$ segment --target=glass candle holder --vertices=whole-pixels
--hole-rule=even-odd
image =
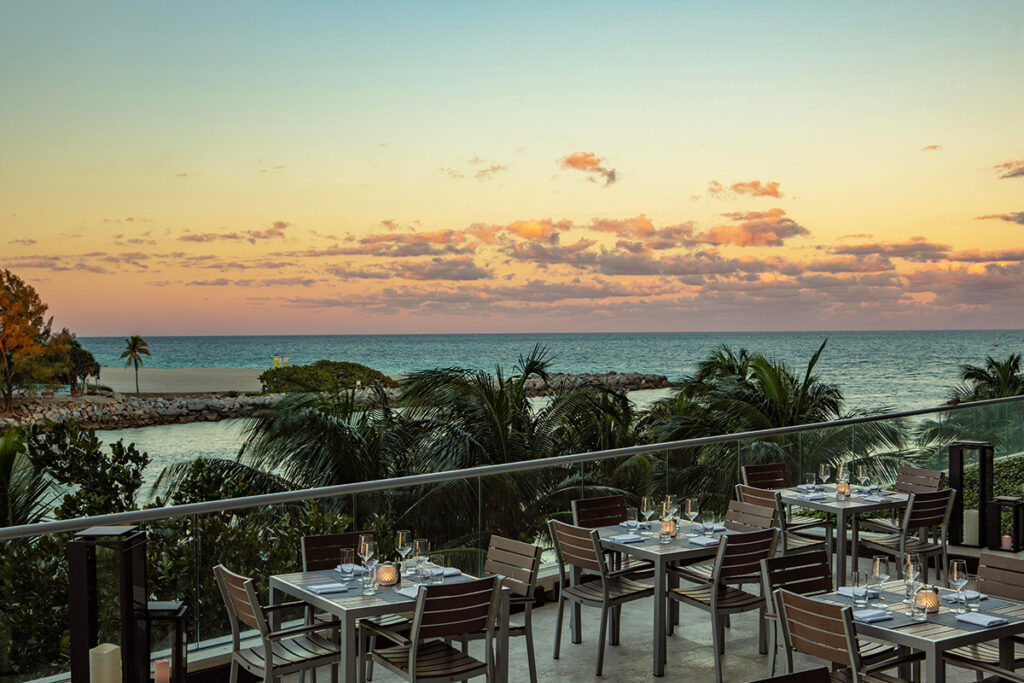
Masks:
[[[841,499],[849,498],[851,494],[851,486],[849,480],[844,478],[837,482],[836,491],[837,498],[843,498]]]
[[[671,538],[675,537],[677,533],[677,520],[673,517],[666,517],[661,519],[660,533],[666,534]]]
[[[391,563],[383,563],[377,566],[377,581],[380,586],[387,587],[398,585],[401,579],[401,574],[399,565]]]
[[[937,588],[929,586],[922,586],[915,592],[914,604],[916,608],[923,611],[927,614],[933,614],[939,612],[939,598]]]

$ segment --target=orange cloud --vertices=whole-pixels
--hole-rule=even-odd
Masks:
[[[485,168],[478,170],[475,174],[475,178],[482,181],[490,179],[492,177],[497,173],[508,170],[507,166],[496,164],[492,164]]]
[[[572,227],[572,223],[566,220],[555,222],[549,219],[539,220],[531,219],[523,221],[516,221],[505,227],[507,231],[520,237],[527,239],[553,241],[557,239],[557,233],[561,230],[565,230]]]
[[[602,177],[606,187],[616,182],[617,178],[617,173],[616,169],[604,166],[605,159],[590,152],[577,152],[561,159],[561,167],[565,169],[576,170],[589,174],[588,181],[597,182],[597,177]]]
[[[735,221],[740,221],[739,224],[715,226],[697,239],[713,244],[734,244],[738,246],[781,246],[787,238],[811,234],[808,230],[786,216],[784,210],[777,208],[762,212],[729,212],[722,215]]]
[[[1004,179],[1018,177],[1024,177],[1024,160],[1016,160],[993,165],[994,170],[1001,173],[1000,178]]]
[[[713,196],[729,196],[734,198],[740,195],[747,195],[755,197],[765,197],[780,198],[784,196],[780,190],[780,183],[775,181],[763,183],[759,180],[735,183],[726,188],[717,181],[711,181],[708,186],[707,193]]]
[[[921,151],[937,151],[942,149],[941,145],[934,144],[932,145],[928,145],[922,148]]]
[[[1016,212],[1000,214],[991,214],[978,216],[975,218],[981,220],[986,219],[997,219],[1024,225],[1024,211]]]

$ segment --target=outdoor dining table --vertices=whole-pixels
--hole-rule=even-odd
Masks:
[[[598,528],[602,548],[652,562],[654,567],[653,652],[653,676],[663,676],[666,662],[667,635],[672,632],[674,623],[666,609],[669,581],[667,567],[674,564],[685,564],[704,559],[713,558],[717,552],[717,545],[699,546],[688,542],[688,535],[681,530],[669,544],[660,544],[656,530],[638,542],[626,543],[614,541],[610,538],[631,532],[618,525]],[[572,630],[573,642],[580,642],[579,606],[573,611]],[[678,581],[673,576],[673,584]],[[652,524],[652,529],[658,525]]]
[[[880,597],[887,605],[887,609],[894,619],[869,623],[855,621],[858,636],[871,641],[890,643],[925,652],[925,680],[929,683],[944,683],[946,675],[944,653],[959,647],[998,640],[1001,668],[1014,670],[1014,644],[1010,637],[1024,634],[1024,604],[1004,599],[988,598],[981,601],[981,613],[1005,617],[1009,623],[990,627],[976,626],[957,621],[952,605],[945,597],[954,591],[940,590],[940,606],[938,614],[929,614],[926,621],[919,622],[909,619],[909,604],[901,602],[906,592],[903,580],[883,583]],[[839,604],[852,605],[852,599],[836,592],[815,598]]]
[[[824,497],[814,500],[807,500],[803,497],[809,492],[796,488],[781,489],[780,496],[783,504],[797,506],[827,513],[836,516],[835,583],[837,587],[846,585],[847,546],[846,539],[847,521],[858,515],[869,512],[906,507],[909,497],[906,493],[881,491],[875,494],[855,493],[848,498],[838,500],[835,494],[835,486],[825,486],[817,489]],[[880,501],[865,499],[870,495],[877,495],[882,493]],[[855,544],[859,541],[855,530],[851,543]]]
[[[345,592],[319,594],[309,589],[312,585],[338,583],[341,575],[332,569],[270,576],[270,603],[279,604],[281,594],[287,594],[323,611],[338,617],[340,623],[341,681],[357,681],[357,664],[356,623],[361,618],[414,612],[416,600],[400,594],[393,588],[381,586],[373,596],[363,596],[359,580],[353,580]],[[509,590],[503,587],[500,594],[496,656],[496,680],[502,683],[508,682],[509,654]],[[444,583],[459,583],[476,578],[465,574],[444,578]],[[274,630],[279,628],[280,612],[273,612],[271,626]],[[421,582],[409,577],[402,577],[402,588]]]

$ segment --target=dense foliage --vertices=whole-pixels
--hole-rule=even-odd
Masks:
[[[357,363],[320,360],[309,365],[289,366],[268,369],[258,377],[265,391],[275,393],[295,393],[331,391],[354,388],[359,383],[366,388],[378,383],[386,387],[393,387],[397,384],[392,378],[379,371]]]
[[[1,269],[0,274],[0,411],[9,411],[12,407],[15,387],[48,382],[56,375],[66,370],[63,362],[67,352],[62,340],[54,338],[51,334],[52,318],[45,318],[47,308],[33,288],[7,269]]]

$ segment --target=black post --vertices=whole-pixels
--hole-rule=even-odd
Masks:
[[[990,442],[956,441],[949,445],[949,486],[956,491],[950,518],[949,543],[963,546],[964,478],[964,456],[966,452],[978,451],[978,547],[986,545],[988,537],[987,524],[988,503],[993,497],[994,448]]]
[[[98,645],[98,630],[96,592],[95,545],[87,539],[75,537],[68,544],[67,550],[69,570],[70,653],[70,670],[73,683],[89,683],[90,677],[89,651]]]

